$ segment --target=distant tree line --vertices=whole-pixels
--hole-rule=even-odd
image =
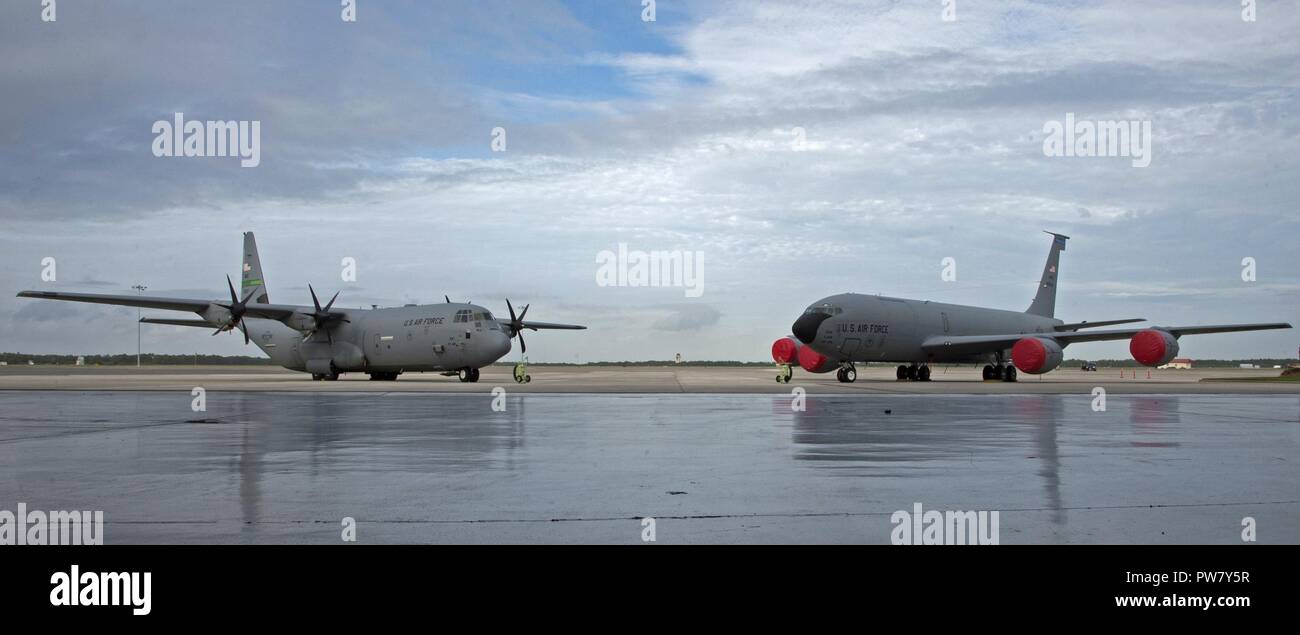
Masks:
[[[1275,364],[1284,368],[1297,363],[1297,358],[1282,359],[1270,358],[1257,359],[1224,360],[1212,359],[1192,359],[1192,368],[1235,368],[1242,364],[1250,364],[1257,365],[1261,368],[1272,368]],[[1087,361],[1094,363],[1099,367],[1123,367],[1127,368],[1136,367],[1143,367],[1139,363],[1132,359],[1115,360],[1111,359],[1095,360],[1085,360],[1067,359],[1060,364],[1062,368],[1078,367]]]

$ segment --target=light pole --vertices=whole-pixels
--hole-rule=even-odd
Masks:
[[[141,316],[141,308],[137,306],[137,368],[140,368],[141,364],[141,322],[139,321]],[[142,294],[148,287],[142,284],[136,284],[131,287]]]

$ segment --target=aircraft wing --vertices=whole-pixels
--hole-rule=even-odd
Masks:
[[[18,292],[17,297],[45,299],[104,304],[179,311],[202,312],[220,301],[149,296],[33,291]],[[308,311],[303,307],[288,305],[260,304],[248,304],[245,316],[282,320],[301,310]]]
[[[213,302],[202,300],[145,296],[135,295],[119,295],[57,292],[37,291],[23,291],[17,294],[18,297],[58,300],[160,309],[197,312],[207,309]]]
[[[175,319],[153,318],[142,318],[138,321],[142,323],[193,327],[212,328],[219,325],[209,323],[208,321],[200,319]]]
[[[1160,326],[1080,332],[1029,333],[1017,334],[965,336],[935,336],[927,339],[922,345],[923,350],[942,350],[946,352],[962,354],[974,354],[999,351],[1011,348],[1021,338],[1033,336],[1051,339],[1063,346],[1073,343],[1130,339],[1135,334],[1148,328],[1166,331],[1177,337],[1184,335],[1278,329],[1293,328],[1290,323],[1258,323],[1254,324],[1238,324],[1166,327]]]
[[[542,329],[586,330],[587,326],[566,324],[541,322],[526,321],[521,323],[522,327],[535,330]]]
[[[1054,329],[1059,332],[1068,331],[1075,331],[1087,328],[1095,328],[1105,326],[1112,326],[1147,321],[1143,318],[1134,318],[1132,319],[1126,319],[1090,322],[1086,321],[1077,323],[1067,323],[1055,326]]]

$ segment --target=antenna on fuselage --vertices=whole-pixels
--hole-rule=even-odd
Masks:
[[[444,297],[446,301],[446,303],[450,303],[450,300],[448,295],[444,295]]]

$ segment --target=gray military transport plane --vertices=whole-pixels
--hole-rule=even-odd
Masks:
[[[793,337],[780,338],[772,346],[773,358],[782,369],[776,381],[789,383],[793,363],[814,374],[836,370],[839,382],[853,382],[856,378],[855,362],[879,362],[900,363],[895,373],[898,380],[930,381],[930,363],[984,363],[983,380],[1016,381],[1017,371],[1039,375],[1055,369],[1063,360],[1063,349],[1071,343],[1129,339],[1131,356],[1144,366],[1164,365],[1177,355],[1181,335],[1291,328],[1289,323],[1273,323],[1083,330],[1145,321],[1138,319],[1067,323],[1054,317],[1059,257],[1070,237],[1046,231],[1054,237],[1036,295],[1027,311],[1021,312],[850,293],[827,297],[808,307],[792,326]]]
[[[254,342],[277,364],[293,370],[310,372],[314,380],[336,380],[342,372],[366,372],[372,380],[394,380],[403,372],[434,372],[458,376],[461,382],[477,382],[481,369],[509,353],[512,339],[518,337],[522,352],[527,350],[521,333],[525,329],[585,329],[585,326],[524,321],[529,306],[525,305],[517,316],[508,299],[509,321],[495,318],[489,310],[473,304],[454,303],[366,309],[333,308],[338,292],[323,307],[309,284],[314,306],[270,304],[253,233],[245,232],[240,297],[228,277],[230,301],[35,291],[21,291],[18,297],[73,301],[194,312],[202,319],[141,318],[143,323],[215,328],[213,335],[238,328],[243,332],[245,343]],[[519,365],[515,374],[516,382],[531,380]]]

